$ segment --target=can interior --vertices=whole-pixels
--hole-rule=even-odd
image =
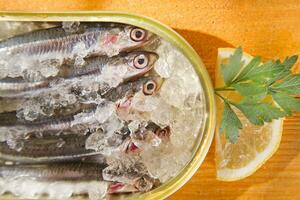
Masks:
[[[65,13],[1,13],[0,21],[49,21],[53,22],[68,21],[103,22],[115,22],[133,25],[146,29],[158,35],[178,48],[190,61],[199,77],[200,83],[203,87],[204,95],[206,99],[206,111],[207,115],[205,124],[201,129],[201,133],[199,133],[195,143],[194,150],[192,158],[181,171],[178,175],[157,188],[146,193],[139,193],[116,195],[111,195],[109,199],[117,200],[118,199],[161,199],[165,198],[173,193],[186,183],[198,169],[205,157],[211,144],[214,132],[216,120],[216,109],[212,83],[203,63],[193,48],[178,34],[173,30],[157,21],[141,16],[126,13],[106,12],[83,12],[69,13],[63,12]],[[86,196],[75,196],[71,199],[86,199]],[[15,199],[12,195],[7,195],[3,198],[10,199]]]

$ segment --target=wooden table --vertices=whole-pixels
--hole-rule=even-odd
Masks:
[[[106,0],[99,1],[77,0],[50,1],[46,0],[8,0],[0,0],[0,10],[39,11],[89,10],[110,10],[127,11],[152,17],[172,27],[186,38],[197,51],[202,58],[213,80],[216,60],[217,48],[221,47],[242,46],[246,52],[255,55],[260,55],[264,58],[282,58],[286,56],[300,53],[300,0],[256,0],[221,0],[217,1],[205,0],[183,0],[163,1],[147,0],[143,1],[131,0],[110,1]],[[260,169],[252,176],[244,180],[230,183],[217,181],[215,179],[214,147],[212,147],[205,161],[192,179],[169,199],[278,199],[300,199],[300,132],[300,115],[287,119],[284,125],[284,132],[280,148],[274,156]],[[299,61],[297,66],[300,70]]]

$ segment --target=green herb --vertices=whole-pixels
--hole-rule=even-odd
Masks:
[[[227,139],[233,143],[237,141],[239,133],[239,130],[243,128],[242,124],[236,112],[238,109],[253,125],[262,125],[266,122],[270,122],[273,120],[292,115],[293,112],[300,112],[300,102],[294,95],[300,93],[300,74],[292,74],[291,69],[297,60],[297,56],[287,57],[283,62],[270,60],[262,64],[260,57],[255,57],[247,64],[242,60],[243,52],[241,48],[237,48],[234,53],[230,56],[227,64],[221,64],[221,72],[226,86],[215,88],[215,93],[224,103],[224,107],[220,129],[220,133],[225,133]],[[227,91],[231,91],[239,94],[243,98],[238,102],[234,102],[224,97],[222,93]]]

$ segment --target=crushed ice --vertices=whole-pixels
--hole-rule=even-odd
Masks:
[[[67,32],[72,32],[70,33],[77,32],[79,29],[80,22],[78,21],[65,21],[63,22],[62,23],[62,28]]]
[[[70,198],[72,194],[84,194],[84,193],[88,194],[90,200],[99,200],[104,198],[106,194],[108,183],[106,182],[93,181],[69,182],[62,181],[52,182],[48,182],[36,181],[32,179],[28,179],[20,177],[19,178],[11,179],[7,180],[7,179],[0,178],[0,195],[4,194],[4,192],[10,192],[15,195],[23,199],[36,199],[43,198],[44,194],[48,194],[48,199],[66,199]]]

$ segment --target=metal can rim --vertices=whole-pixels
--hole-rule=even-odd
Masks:
[[[129,24],[149,30],[163,38],[171,43],[181,51],[189,60],[192,64],[201,82],[206,100],[207,119],[205,123],[205,127],[201,138],[198,138],[196,150],[192,158],[181,171],[178,175],[165,183],[161,186],[147,193],[133,195],[130,199],[163,199],[171,195],[184,185],[196,172],[202,163],[211,145],[214,134],[216,123],[216,107],[212,82],[206,69],[201,59],[197,53],[184,38],[172,29],[158,21],[144,16],[125,12],[105,11],[77,11],[75,12],[46,12],[48,13],[40,12],[0,12],[0,21],[76,21],[111,22],[115,22]]]

